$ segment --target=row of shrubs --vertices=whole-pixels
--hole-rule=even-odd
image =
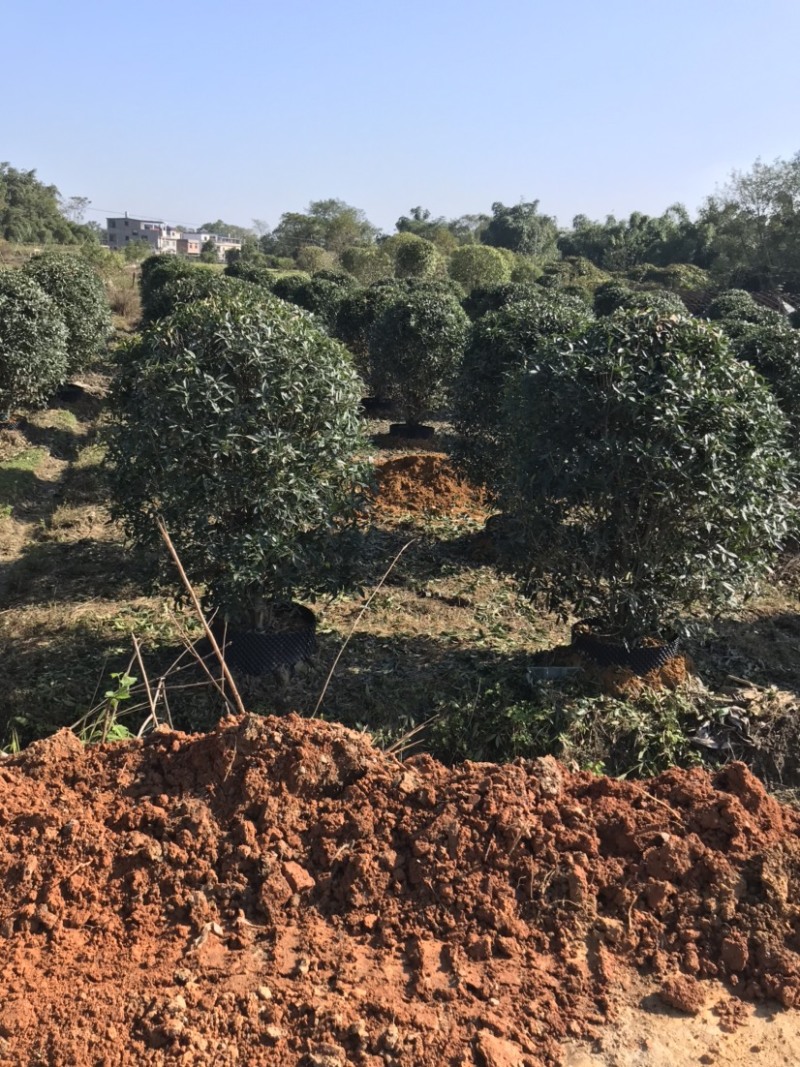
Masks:
[[[111,316],[103,284],[91,266],[75,255],[47,253],[33,256],[23,268],[0,270],[0,416],[7,417],[13,409],[43,404],[68,377],[87,365],[107,343],[111,327]]]
[[[268,282],[195,270],[180,262],[155,259],[142,265],[142,300],[148,322],[141,337],[127,349],[114,395],[116,418],[110,448],[116,512],[137,543],[156,544],[155,516],[165,518],[192,577],[206,586],[212,605],[240,624],[256,625],[273,598],[316,593],[355,578],[369,483],[359,411],[364,386],[356,369],[399,398],[407,418],[416,421],[440,398],[452,400],[458,442],[456,459],[472,478],[485,484],[503,515],[503,557],[531,593],[544,592],[552,609],[604,615],[611,627],[627,636],[675,622],[690,603],[719,604],[765,571],[793,523],[796,471],[792,425],[760,371],[796,356],[796,330],[734,294],[719,298],[716,323],[690,317],[672,294],[652,300],[621,293],[616,307],[593,308],[576,296],[536,288],[488,293],[473,323],[447,282],[402,281],[357,288],[339,277],[317,275],[309,284],[346,290],[333,318],[308,313],[282,297],[300,293],[296,276]],[[767,358],[754,331],[771,331],[787,340],[783,356],[771,342]]]

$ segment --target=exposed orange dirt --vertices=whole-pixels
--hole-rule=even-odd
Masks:
[[[698,979],[724,979],[744,997],[800,1004],[800,814],[770,798],[741,763],[715,773],[673,771],[639,784],[567,772],[552,758],[501,766],[468,763],[449,769],[422,755],[401,763],[344,727],[292,717],[227,719],[210,735],[187,736],[160,730],[141,741],[85,748],[66,731],[0,762],[0,1064],[209,1064],[401,1067],[534,1067],[559,1063],[564,1039],[599,1035],[633,966],[658,976],[665,1001],[691,1013],[699,1011]]]
[[[482,521],[488,513],[485,499],[482,492],[458,475],[445,453],[414,453],[380,461],[376,465],[378,488],[376,503],[378,509],[389,513],[408,512],[429,512],[444,515],[470,515]]]

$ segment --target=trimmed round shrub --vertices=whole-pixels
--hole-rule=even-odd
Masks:
[[[192,302],[217,296],[223,298],[228,295],[240,294],[247,295],[254,299],[266,294],[268,291],[243,279],[205,270],[198,270],[188,276],[175,278],[165,283],[159,291],[160,318],[170,315],[183,306]]]
[[[672,314],[687,315],[687,310],[686,306],[677,294],[664,290],[639,290],[631,292],[621,297],[619,307],[626,310],[651,310],[667,315]]]
[[[338,308],[333,333],[352,353],[355,364],[372,395],[381,396],[381,384],[370,360],[369,349],[371,331],[376,321],[403,289],[402,283],[390,284],[379,283],[362,288],[357,288],[345,294]]]
[[[783,318],[780,314],[763,307],[756,302],[749,293],[743,290],[732,289],[722,293],[713,300],[707,308],[706,315],[710,320],[735,320],[746,323],[766,325]]]
[[[292,271],[283,274],[275,279],[272,285],[272,291],[274,295],[290,303],[296,303],[295,297],[310,280],[310,276],[306,273],[297,271]]]
[[[315,326],[307,314],[267,294],[256,299],[238,295],[195,302],[152,325],[129,351],[111,397],[116,422],[110,434],[109,451],[114,514],[122,520],[129,536],[139,545],[159,547],[156,518],[162,516],[191,580],[205,587],[207,600],[235,625],[259,626],[270,601],[339,588],[347,580],[360,543],[355,521],[361,513],[366,477],[365,463],[354,458],[361,447],[360,383],[346,349]],[[166,576],[175,575],[164,553],[159,551]]]
[[[344,298],[356,288],[357,284],[353,278],[344,272],[330,271],[321,271],[300,285],[293,286],[291,298],[287,297],[291,302],[315,315],[321,324],[330,332],[334,329],[339,308]]]
[[[766,383],[748,366],[735,358],[722,332],[699,320],[650,312],[621,312],[596,321],[574,345],[545,345],[525,371],[510,381],[506,391],[509,447],[502,503],[518,529],[509,557],[528,590],[545,594],[552,610],[605,618],[609,631],[633,639],[680,622],[681,613],[695,603],[716,607],[768,570],[792,517],[793,462],[783,443],[787,423]]]
[[[436,246],[432,242],[408,232],[394,235],[386,239],[380,247],[392,258],[396,277],[403,279],[407,278],[426,279],[432,278],[445,272],[444,260]]]
[[[771,325],[746,324],[731,345],[738,358],[751,364],[769,383],[781,408],[791,422],[791,444],[795,449],[800,441],[800,333],[784,321]]]
[[[370,336],[370,358],[380,381],[390,396],[397,401],[408,425],[419,424],[427,411],[447,401],[451,384],[461,359],[469,328],[469,320],[456,298],[434,287],[409,287],[386,308],[375,323]]]
[[[450,276],[460,283],[468,295],[476,289],[484,289],[493,287],[510,281],[511,273],[511,265],[500,250],[489,246],[473,244],[461,246],[453,251],[449,258],[448,269]]]
[[[616,281],[600,284],[595,291],[593,306],[594,311],[597,316],[604,316],[609,315],[620,308],[627,297],[631,295],[633,291],[628,286]]]
[[[23,269],[55,302],[64,320],[68,333],[68,352],[67,375],[86,366],[106,346],[111,330],[111,313],[104,285],[91,265],[77,256],[47,253],[33,256]]]
[[[0,275],[0,418],[6,418],[11,410],[17,407],[36,407],[46,402],[66,377],[68,362],[68,331],[56,302],[46,293],[32,277],[18,270],[1,270]]]
[[[240,258],[228,264],[224,272],[225,276],[249,282],[271,292],[277,277],[276,272],[273,268],[267,266],[263,256],[256,260],[245,258]]]
[[[343,250],[340,257],[343,267],[363,285],[369,285],[375,282],[392,277],[394,273],[394,267],[391,257],[380,246],[352,246]]]
[[[550,294],[544,293],[541,287],[533,282],[527,283],[510,282],[501,285],[484,288],[476,288],[463,302],[464,308],[472,321],[476,321],[489,312],[497,311],[513,303],[521,301],[532,302],[530,301],[550,299]]]
[[[525,367],[546,339],[567,339],[586,330],[592,317],[588,308],[574,308],[569,302],[548,299],[543,295],[533,301],[513,303],[499,311],[489,313],[473,324],[453,390],[453,421],[457,436],[453,457],[470,479],[494,492],[498,490],[508,443],[506,439],[503,400],[504,383],[508,375]]]
[[[164,316],[169,306],[161,303],[161,291],[168,281],[190,277],[207,268],[200,268],[177,256],[168,254],[152,255],[143,261],[140,268],[140,287],[142,310],[142,324],[147,325]]]
[[[711,283],[709,272],[692,264],[685,264],[675,263],[662,267],[649,266],[642,276],[643,281],[655,284],[665,289],[672,290],[700,290],[707,289]]]

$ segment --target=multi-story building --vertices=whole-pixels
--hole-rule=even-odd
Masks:
[[[121,218],[107,218],[108,245],[111,250],[120,250],[132,242],[147,242],[157,253],[178,253],[177,242],[181,235],[179,230],[160,221],[129,218],[127,215]]]
[[[147,242],[156,253],[180,254],[191,257],[199,256],[205,241],[213,241],[219,258],[223,262],[227,251],[241,248],[241,242],[225,236],[202,232],[184,232],[161,221],[133,219],[126,216],[119,218],[107,218],[108,245],[110,249],[119,251],[132,242]]]
[[[226,252],[233,249],[240,250],[242,242],[225,236],[204,232],[183,232],[178,239],[177,246],[177,253],[188,256],[199,256],[205,242],[210,241],[215,245],[219,260],[224,261]]]

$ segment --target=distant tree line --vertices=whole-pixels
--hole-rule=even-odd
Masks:
[[[397,219],[394,235],[382,234],[362,210],[335,198],[312,201],[304,212],[285,212],[273,229],[257,218],[249,228],[216,220],[202,225],[199,230],[242,240],[241,256],[273,269],[299,269],[311,273],[343,267],[364,284],[388,277],[452,275],[469,289],[478,277],[482,285],[530,280],[549,270],[557,285],[559,272],[552,265],[562,260],[580,261],[604,272],[641,272],[684,264],[709,273],[715,285],[758,291],[777,289],[800,293],[800,152],[788,160],[757,161],[749,172],[733,172],[725,186],[706,199],[693,219],[683,204],[673,204],[657,217],[634,211],[626,219],[610,215],[601,221],[577,214],[568,228],[559,227],[555,218],[540,211],[538,200],[492,204],[490,214],[463,215],[452,219],[436,217],[419,205]],[[87,198],[62,199],[56,187],[40,182],[34,170],[24,171],[0,162],[0,237],[19,243],[73,243],[98,239],[99,226],[82,223]],[[501,255],[463,251],[465,247],[497,250]]]

